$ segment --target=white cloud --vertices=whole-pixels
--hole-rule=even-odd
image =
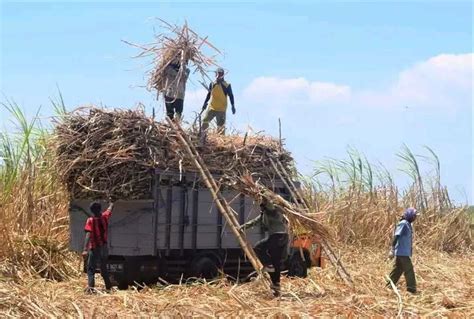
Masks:
[[[282,119],[284,124],[297,123],[303,126],[321,126],[325,125],[349,127],[360,130],[362,125],[366,125],[365,130],[379,126],[378,130],[385,130],[390,126],[392,131],[407,121],[415,120],[414,125],[421,125],[419,119],[430,113],[429,117],[436,116],[454,119],[461,115],[461,111],[471,108],[473,85],[472,79],[474,54],[443,54],[428,59],[401,71],[394,82],[382,89],[364,90],[356,89],[344,84],[310,80],[303,78],[259,77],[254,79],[240,92],[235,92],[237,113],[235,116],[228,114],[229,124],[243,131],[248,125],[275,134],[278,128],[278,118]],[[185,106],[186,118],[191,121],[200,110],[206,94],[205,90],[201,88],[186,93]],[[387,110],[393,111],[388,115]]]
[[[353,99],[363,105],[382,107],[397,107],[408,106],[412,107],[451,108],[456,108],[463,107],[472,97],[473,84],[472,80],[473,72],[473,60],[474,54],[444,54],[433,57],[399,73],[397,81],[391,85],[388,89],[380,91],[369,91],[361,92]]]
[[[351,90],[349,86],[344,86],[326,82],[311,82],[310,87],[309,96],[311,101],[315,103],[321,103],[330,101],[335,102],[348,100],[351,95]]]
[[[472,79],[473,73],[473,62],[474,54],[442,54],[429,59],[400,72],[396,81],[386,88],[381,90],[356,90],[347,85],[328,82],[310,81],[304,78],[257,77],[243,90],[243,98],[250,101],[288,107],[292,105],[303,105],[309,108],[314,106],[334,104],[339,105],[343,102],[347,102],[352,106],[362,106],[396,108],[402,109],[406,106],[412,107],[457,108],[461,107],[472,99],[473,83]]]
[[[243,92],[243,97],[254,101],[275,103],[279,104],[298,103],[304,103],[319,104],[329,102],[345,100],[350,97],[350,87],[343,85],[339,85],[327,82],[311,82],[303,78],[297,78],[287,79],[276,77],[260,77],[253,80]]]
[[[358,147],[370,158],[381,161],[396,171],[397,161],[394,155],[404,142],[412,146],[427,145],[435,149],[443,164],[443,178],[450,187],[461,184],[466,186],[468,191],[472,189],[471,172],[472,145],[471,130],[472,124],[471,115],[473,84],[473,53],[465,54],[444,54],[432,57],[400,71],[393,82],[381,89],[356,90],[345,83],[330,83],[320,79],[313,81],[303,78],[284,78],[272,76],[254,78],[242,91],[234,90],[236,97],[237,114],[226,113],[229,126],[244,131],[250,126],[257,132],[261,131],[274,136],[279,136],[279,118],[282,124],[282,134],[286,141],[288,149],[292,151],[301,169],[305,164],[314,165],[311,161],[329,156],[343,156],[347,144]],[[200,110],[206,93],[203,89],[187,92],[185,114],[191,121],[195,111]]]

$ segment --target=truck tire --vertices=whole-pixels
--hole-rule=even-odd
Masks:
[[[218,274],[219,264],[212,256],[206,255],[202,255],[200,256],[196,256],[192,261],[190,267],[190,273],[192,277],[210,279],[216,278]]]
[[[121,290],[127,290],[128,288],[128,282],[126,280],[122,280],[118,282],[118,289]]]
[[[293,277],[307,278],[308,268],[306,262],[302,259],[299,253],[293,253],[288,262],[288,276]]]

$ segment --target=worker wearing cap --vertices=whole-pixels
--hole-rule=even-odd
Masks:
[[[170,119],[174,119],[176,113],[176,120],[180,120],[183,112],[186,83],[190,72],[189,68],[185,67],[182,69],[181,63],[178,61],[174,61],[165,68],[166,80],[165,88],[166,88],[164,93],[166,110],[167,115]]]
[[[218,130],[221,134],[225,134],[225,127],[227,103],[227,97],[229,97],[232,107],[232,112],[234,115],[236,111],[234,101],[231,85],[224,80],[224,71],[222,68],[218,68],[216,72],[216,80],[210,84],[207,95],[202,108],[203,111],[208,109],[203,121],[202,129],[206,131],[210,123],[215,117],[218,126]]]
[[[268,233],[268,237],[261,240],[256,244],[254,249],[258,257],[264,266],[263,270],[269,272],[272,283],[272,287],[273,293],[276,297],[280,295],[280,281],[281,265],[288,255],[288,244],[289,240],[288,231],[288,222],[286,218],[283,214],[280,208],[276,206],[265,198],[263,198],[260,204],[261,214],[257,217],[240,226],[240,229],[244,230],[254,226],[259,223],[261,223]]]
[[[414,208],[407,208],[405,211],[395,230],[391,249],[389,255],[390,258],[395,257],[394,267],[390,274],[390,279],[395,285],[403,273],[405,276],[407,291],[411,293],[417,293],[415,275],[413,265],[411,260],[412,252],[413,233],[412,224],[415,220],[417,216],[417,210]]]

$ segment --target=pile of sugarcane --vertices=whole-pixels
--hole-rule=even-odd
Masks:
[[[163,32],[155,35],[155,39],[153,43],[146,45],[142,45],[131,43],[125,40],[124,42],[140,49],[142,51],[134,57],[153,57],[152,68],[149,72],[148,83],[147,87],[150,91],[155,90],[159,93],[167,92],[171,85],[173,90],[176,90],[179,84],[186,75],[185,67],[189,67],[193,73],[197,73],[204,79],[211,80],[207,74],[210,67],[217,66],[215,56],[221,53],[217,48],[208,41],[207,37],[201,37],[185,23],[183,26],[173,25],[166,22],[160,19],[163,24]],[[169,81],[166,70],[172,64],[184,66],[180,68],[176,77]],[[212,56],[208,56],[202,52],[206,48],[215,54]]]
[[[56,120],[52,146],[55,153],[56,165],[61,176],[73,198],[102,198],[110,196],[122,199],[137,199],[152,198],[152,171],[156,169],[186,172],[196,171],[191,160],[178,144],[176,140],[176,133],[167,123],[155,121],[146,115],[142,109],[128,110],[123,109],[109,110],[92,107],[82,107]],[[187,131],[190,137],[198,148],[201,155],[209,170],[215,175],[225,175],[248,171],[256,178],[275,179],[275,173],[269,164],[269,157],[278,160],[292,171],[293,160],[289,152],[282,148],[280,142],[271,138],[257,135],[247,136],[234,135],[222,136],[209,132],[204,143],[199,136],[199,130],[191,128]]]

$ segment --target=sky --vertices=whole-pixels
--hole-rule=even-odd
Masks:
[[[401,186],[407,181],[399,170],[403,165],[396,156],[404,143],[417,154],[427,155],[424,145],[432,148],[440,158],[442,183],[447,185],[453,198],[459,203],[474,202],[473,185],[473,52],[472,23],[473,7],[471,1],[366,1],[286,1],[127,2],[120,1],[74,2],[40,2],[0,1],[0,99],[13,99],[32,117],[41,106],[40,116],[46,122],[53,114],[50,99],[56,97],[59,88],[69,110],[89,103],[113,107],[133,108],[141,102],[149,112],[155,106],[158,116],[164,116],[164,101],[156,101],[156,94],[145,89],[150,60],[132,58],[139,52],[121,40],[142,44],[153,42],[154,31],[160,31],[160,18],[172,23],[186,23],[224,52],[216,59],[227,71],[226,79],[232,84],[236,102],[237,115],[228,114],[228,125],[240,131],[264,132],[278,137],[278,118],[282,124],[282,134],[302,173],[311,174],[316,161],[332,158],[344,159],[348,147],[356,148],[374,162],[381,162],[394,173]],[[191,75],[185,99],[185,120],[191,121],[202,106],[205,95],[196,75]],[[10,116],[4,108],[0,108],[0,127],[10,130]],[[432,167],[423,164],[426,173],[430,173]]]

